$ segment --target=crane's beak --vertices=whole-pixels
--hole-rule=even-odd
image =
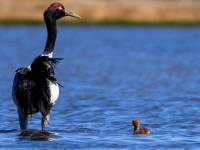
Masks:
[[[74,17],[80,19],[81,19],[81,17],[65,9],[65,16],[69,16]]]

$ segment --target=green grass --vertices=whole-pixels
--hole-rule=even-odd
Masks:
[[[147,25],[162,26],[200,26],[200,21],[163,21],[140,21],[122,20],[100,20],[96,21],[92,20],[85,20],[81,19],[83,20],[68,21],[64,20],[60,20],[59,19],[58,24],[65,25],[144,25],[149,26]],[[0,20],[0,24],[3,25],[37,25],[44,24],[44,22],[43,20],[31,19],[4,19]]]

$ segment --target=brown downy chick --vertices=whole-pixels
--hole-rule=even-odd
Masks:
[[[136,118],[132,120],[132,123],[134,127],[134,134],[150,134],[150,130],[144,127],[140,128],[139,129],[139,124],[140,124],[138,119]]]

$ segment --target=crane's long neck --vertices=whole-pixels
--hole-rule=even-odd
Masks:
[[[45,48],[43,54],[43,55],[47,55],[51,57],[52,57],[54,47],[57,35],[57,32],[56,19],[51,18],[47,17],[49,18],[45,18],[46,27],[47,27],[48,36]]]

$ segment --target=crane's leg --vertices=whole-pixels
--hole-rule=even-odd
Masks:
[[[22,110],[21,111],[18,107],[17,111],[18,109],[18,113],[19,123],[22,131],[23,130],[27,130],[28,119],[28,115],[25,115]]]
[[[41,122],[42,130],[46,130],[45,129],[50,117],[51,109],[48,114],[44,117],[43,116]]]

